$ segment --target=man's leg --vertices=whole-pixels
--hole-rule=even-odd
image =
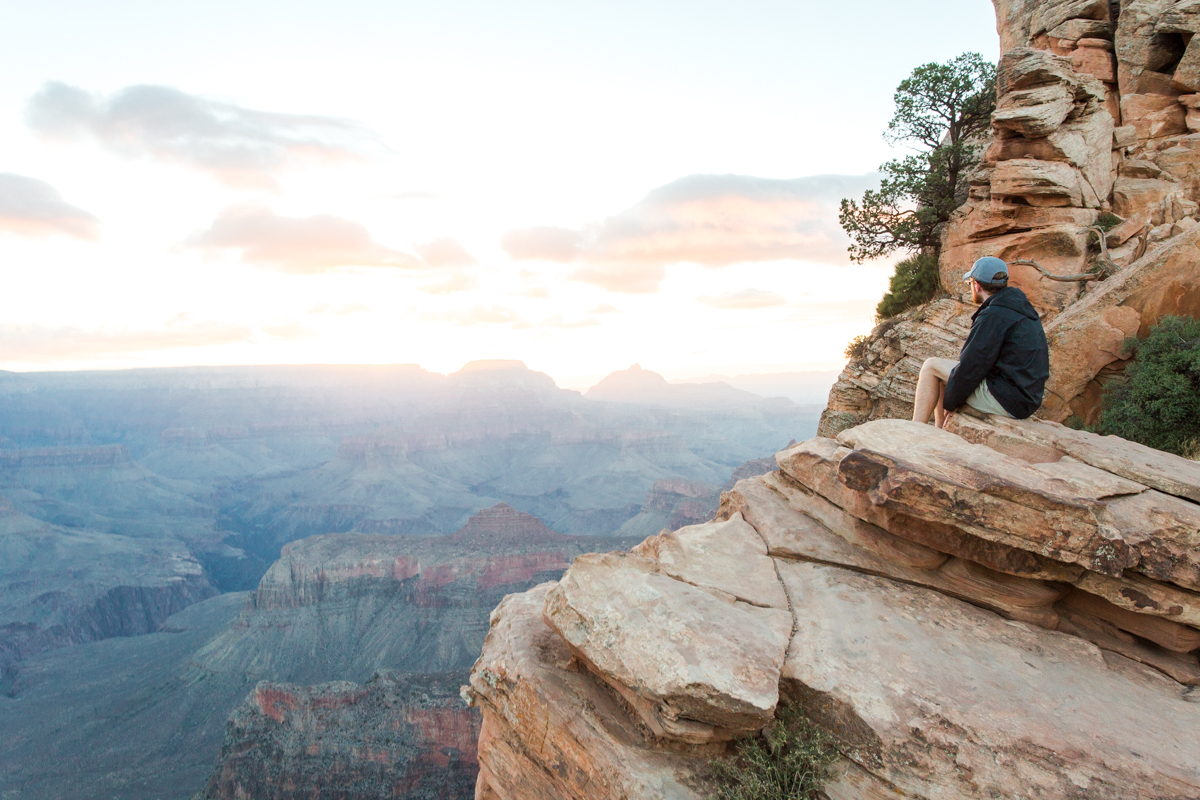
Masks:
[[[931,417],[936,417],[935,422],[940,428],[945,419],[942,405],[945,383],[954,367],[959,363],[955,359],[929,358],[923,364],[920,372],[915,395],[913,421],[928,423]]]

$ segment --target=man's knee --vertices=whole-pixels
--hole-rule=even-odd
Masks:
[[[958,364],[957,360],[935,357],[925,359],[920,370],[921,377],[935,377],[944,382],[949,378],[950,373]]]

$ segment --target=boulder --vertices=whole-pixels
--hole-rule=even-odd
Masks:
[[[778,680],[791,628],[791,615],[785,610],[758,607],[725,599],[661,573],[653,560],[637,555],[616,553],[580,556],[546,598],[544,618],[589,669],[623,695],[651,730],[662,737],[696,744],[730,738],[737,734],[759,730],[772,719],[778,699]]]
[[[543,621],[542,612],[552,582],[520,594],[508,595],[492,613],[490,630],[464,695],[483,712],[476,797],[506,800],[699,800],[709,794],[697,786],[706,770],[705,760],[692,754],[663,752],[644,736],[639,725],[604,684],[574,666],[574,659],[565,642]]]
[[[800,703],[808,715],[839,735],[849,759],[892,785],[898,796],[937,798],[1025,797],[1030,798],[1189,798],[1200,794],[1200,704],[1186,702],[1179,684],[1119,656],[1105,654],[1079,637],[1032,629],[925,588],[821,564],[781,562],[780,571],[798,620],[783,673],[783,693]]]

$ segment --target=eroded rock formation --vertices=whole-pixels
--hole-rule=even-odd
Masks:
[[[818,434],[828,436],[870,419],[910,416],[917,371],[928,356],[956,357],[969,327],[969,293],[961,277],[978,257],[991,254],[1010,262],[1010,282],[1025,292],[1043,317],[1051,349],[1051,377],[1040,416],[1060,422],[1073,415],[1094,424],[1104,383],[1124,367],[1123,339],[1144,334],[1166,314],[1200,315],[1200,263],[1196,227],[1200,197],[1200,39],[1200,8],[1188,0],[995,0],[1002,51],[992,137],[970,182],[970,196],[945,228],[940,263],[941,282],[950,296],[887,321],[875,329],[860,356],[851,360],[833,390]],[[1031,259],[1055,275],[1081,274],[1098,266],[1098,234],[1086,231],[1106,211],[1122,219],[1104,235],[1117,274],[1096,282],[1054,282],[1031,266],[1011,262]]]
[[[491,629],[465,694],[483,713],[477,799],[707,798],[706,759],[764,728],[781,703],[795,704],[836,738],[842,756],[825,791],[828,798],[1195,798],[1200,790],[1200,464],[1121,440],[1075,431],[1055,423],[959,414],[951,431],[899,420],[876,420],[778,453],[778,471],[742,480],[725,494],[716,520],[649,538],[629,553],[581,556],[560,580],[505,599],[492,615]]]
[[[195,800],[302,800],[310,798],[436,800],[469,796],[476,775],[475,748],[479,725],[478,714],[463,706],[457,692],[460,675],[409,675],[381,672],[362,685],[343,681],[306,687],[268,682],[260,683],[230,719],[217,768],[204,791]]]

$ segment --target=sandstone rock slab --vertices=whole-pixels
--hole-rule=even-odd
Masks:
[[[701,588],[713,589],[749,604],[763,607],[787,609],[787,599],[779,582],[766,544],[754,528],[736,513],[726,520],[685,527],[673,532],[665,531],[634,547],[632,552],[657,560],[660,571],[673,578]]]
[[[1191,798],[1200,791],[1200,706],[1185,701],[1180,685],[1140,668],[1114,670],[1093,645],[1071,636],[1029,629],[929,590],[824,565],[796,563],[779,567],[798,619],[783,676],[785,694],[798,700],[809,715],[840,737],[851,760],[906,793],[927,798],[1025,797],[1030,798]]]
[[[1014,159],[996,164],[992,179],[992,195],[996,197],[1018,197],[1035,206],[1066,206],[1081,207],[1084,203],[1079,172],[1069,165],[1059,162],[1030,159]]]
[[[1083,568],[1049,559],[1031,552],[972,534],[961,528],[947,523],[917,518],[874,504],[869,497],[846,486],[840,478],[840,462],[853,451],[838,444],[835,440],[815,438],[776,455],[781,469],[788,477],[857,517],[866,520],[900,537],[941,552],[976,562],[999,572],[1032,579],[1073,582],[1083,574]]]
[[[738,483],[727,498],[728,508],[741,508],[779,556],[823,562],[933,588],[1014,619],[1052,629],[1058,624],[1058,615],[1051,607],[1063,593],[1061,586],[1007,575],[966,560],[937,554],[938,559],[927,568],[914,567],[892,559],[884,552],[851,543],[814,520],[799,508],[808,506],[810,498],[774,474]]]
[[[669,738],[702,742],[760,729],[772,719],[778,698],[778,680],[791,628],[789,612],[723,600],[705,591],[660,573],[655,562],[642,556],[614,553],[580,556],[546,598],[545,619],[592,670],[629,698],[649,726]]]
[[[507,596],[492,614],[490,630],[481,655],[472,672],[467,697],[484,712],[479,747],[480,773],[476,796],[498,800],[699,800],[708,794],[702,787],[705,759],[684,753],[667,753],[654,748],[616,698],[600,681],[574,667],[572,654],[563,641],[541,618],[546,595],[554,584],[544,584],[528,592]]]
[[[1003,446],[997,446],[1000,441],[1025,442],[1034,447],[1047,447],[1046,452],[1059,454],[1052,461],[1067,455],[1093,466],[1172,495],[1200,503],[1200,463],[1114,436],[1104,436],[1067,427],[1059,423],[1039,419],[1013,420],[995,416],[982,420],[962,414],[952,418],[952,431],[972,442],[986,444],[1005,453]]]

